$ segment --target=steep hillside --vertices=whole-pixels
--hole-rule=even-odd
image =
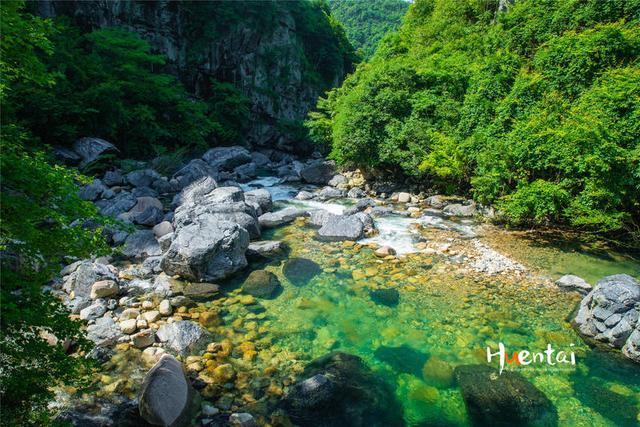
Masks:
[[[372,56],[379,42],[385,35],[398,29],[410,3],[405,0],[373,0],[365,1],[343,0],[330,0],[331,13],[343,24],[349,40],[365,60]]]
[[[121,27],[136,32],[151,44],[153,51],[167,56],[168,60],[161,70],[177,75],[190,93],[205,98],[215,94],[216,87],[211,81],[230,83],[241,90],[250,102],[249,126],[244,137],[248,143],[287,149],[300,149],[301,121],[320,93],[334,85],[339,84],[347,72],[351,71],[354,54],[340,27],[330,16],[326,4],[313,2],[246,1],[240,2],[105,1],[97,2],[44,0],[31,5],[41,17],[70,17],[74,24],[87,31],[110,27]]]
[[[320,113],[314,113],[310,121],[311,133],[318,143],[332,146],[332,155],[338,162],[384,171],[400,172],[425,188],[473,195],[476,201],[500,206],[506,221],[522,226],[564,224],[585,231],[614,233],[618,237],[637,234],[640,211],[640,182],[638,134],[640,130],[640,70],[638,63],[640,40],[640,7],[633,1],[524,0],[513,2],[419,0],[414,3],[400,31],[385,40],[369,63],[361,64],[344,85],[319,102]]]

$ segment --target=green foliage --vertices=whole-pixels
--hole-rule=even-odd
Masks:
[[[373,0],[365,1],[343,0],[331,0],[329,3],[332,15],[344,26],[347,36],[352,45],[360,52],[362,57],[366,60],[372,57],[380,41],[385,35],[398,29],[410,3],[404,0]]]
[[[11,103],[15,108],[18,119],[46,144],[69,144],[81,136],[98,136],[114,142],[124,154],[132,156],[150,154],[151,144],[173,147],[184,145],[205,147],[214,133],[222,133],[222,125],[210,117],[206,103],[189,99],[184,89],[174,77],[153,71],[164,64],[164,57],[150,53],[150,45],[133,33],[116,28],[100,30],[84,35],[68,24],[59,23],[52,39],[56,47],[52,56],[47,61],[50,74],[56,77],[53,87],[35,86],[26,82],[16,87]]]
[[[0,420],[3,425],[41,425],[47,422],[46,404],[52,396],[51,387],[61,383],[79,384],[80,373],[89,367],[86,360],[67,355],[63,343],[66,338],[77,342],[80,349],[87,349],[78,321],[72,321],[58,299],[42,290],[42,286],[56,275],[66,257],[81,257],[107,252],[99,230],[92,232],[78,225],[88,220],[97,221],[96,210],[92,204],[78,199],[76,181],[86,179],[63,167],[51,165],[42,149],[35,148],[33,137],[16,123],[7,100],[14,98],[19,86],[27,84],[47,88],[55,81],[40,58],[41,53],[51,52],[50,36],[53,28],[50,22],[21,13],[23,3],[5,2],[1,6],[3,35],[0,41],[0,68],[3,73],[3,91],[0,97],[4,108],[0,144],[0,183],[0,270],[2,314],[0,318],[0,398],[2,405]]]
[[[386,37],[369,63],[359,65],[355,73],[318,103],[318,109],[306,120],[313,140],[321,146],[330,146],[333,157],[340,163],[399,172],[447,192],[470,192],[478,202],[495,204],[502,208],[508,221],[518,225],[566,224],[582,230],[634,237],[640,216],[640,172],[639,168],[640,100],[640,3],[629,0],[598,1],[594,0],[519,0],[504,13],[497,13],[497,2],[481,0],[418,0],[412,5],[399,32]]]
[[[324,90],[328,89],[339,83],[339,79],[345,74],[352,71],[353,63],[357,62],[357,57],[341,25],[330,13],[328,5],[322,0],[294,2],[282,2],[283,6],[287,8],[294,17],[296,24],[296,33],[302,42],[307,65],[305,74],[312,79],[309,83],[314,83]]]

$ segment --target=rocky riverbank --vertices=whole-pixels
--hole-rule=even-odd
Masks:
[[[432,273],[465,287],[497,281],[515,293],[562,295],[561,289],[572,292],[566,300],[576,302],[586,292],[576,323],[583,334],[622,350],[631,360],[638,360],[638,283],[629,276],[609,278],[592,288],[574,278],[563,278],[556,283],[541,272],[496,250],[485,237],[492,228],[475,219],[493,215],[492,210],[461,198],[403,192],[378,192],[356,172],[337,173],[334,164],[321,158],[303,159],[271,149],[253,153],[240,146],[215,148],[181,166],[169,177],[154,171],[152,162],[128,171],[113,168],[80,190],[81,197],[94,202],[103,214],[120,220],[102,231],[118,252],[110,257],[75,261],[65,267],[51,289],[65,302],[72,315],[87,322],[87,336],[96,346],[88,355],[101,364],[89,394],[79,397],[75,390],[59,390],[60,417],[79,425],[119,425],[125,422],[180,425],[197,418],[202,425],[256,425],[285,423],[287,419],[301,425],[314,425],[326,406],[333,408],[331,425],[404,424],[402,409],[380,414],[379,401],[396,402],[393,390],[370,371],[362,357],[340,353],[325,357],[326,353],[340,348],[339,338],[323,332],[323,321],[304,332],[324,350],[314,364],[278,341],[292,326],[271,323],[279,308],[270,305],[294,300],[296,310],[317,309],[326,303],[295,296],[323,277],[332,282],[353,281],[353,294],[371,303],[386,318],[403,305],[406,295],[429,294]],[[105,141],[79,140],[72,152],[60,153],[76,162],[87,164],[114,148]],[[557,413],[534,385],[525,386],[541,411],[528,413],[525,405],[517,411],[522,420],[557,420]],[[459,375],[466,405],[493,398],[477,394],[477,384],[485,373],[464,367]],[[471,338],[458,357],[467,364],[481,361],[469,347]],[[451,364],[430,361],[439,371],[453,369]],[[351,380],[368,389],[364,394],[351,389]],[[438,393],[431,385],[419,393]],[[496,414],[503,409],[494,401]],[[425,356],[417,370],[431,358]],[[452,332],[460,340],[465,334]],[[514,376],[514,382],[528,381]],[[473,296],[463,298],[469,304]]]

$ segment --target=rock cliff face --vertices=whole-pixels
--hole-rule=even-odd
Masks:
[[[295,131],[324,89],[340,83],[351,64],[347,61],[321,82],[316,79],[318,63],[307,57],[304,42],[300,34],[300,25],[287,2],[201,2],[97,0],[93,1],[72,0],[68,1],[42,0],[33,5],[37,14],[44,17],[69,16],[76,25],[87,31],[114,26],[123,27],[134,31],[150,42],[154,50],[167,55],[168,61],[164,71],[177,75],[191,93],[197,96],[205,95],[211,86],[211,79],[235,84],[249,99],[251,104],[250,122],[246,139],[249,144],[298,151],[305,150]],[[339,46],[340,40],[331,40]]]

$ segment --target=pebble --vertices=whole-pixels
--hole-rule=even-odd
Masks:
[[[124,334],[130,334],[134,333],[137,329],[137,320],[135,319],[128,319],[123,321],[119,324],[121,329]]]
[[[144,318],[147,322],[152,323],[160,319],[160,312],[155,310],[154,310],[143,313]]]
[[[169,300],[165,299],[160,302],[158,309],[161,315],[166,316],[167,316],[171,315],[173,310],[171,304]]]

